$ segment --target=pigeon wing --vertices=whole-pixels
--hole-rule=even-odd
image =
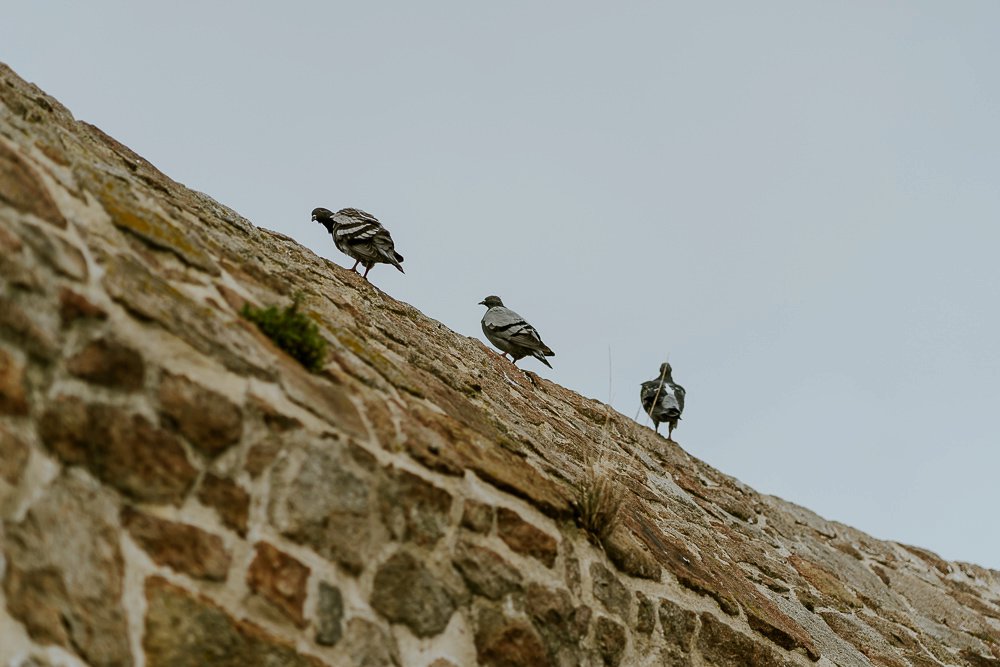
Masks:
[[[536,329],[515,312],[505,307],[497,307],[489,309],[483,320],[483,325],[491,334],[512,344],[530,351],[537,351],[551,356],[551,351],[542,341]]]

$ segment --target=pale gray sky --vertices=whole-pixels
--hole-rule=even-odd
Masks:
[[[393,2],[25,2],[6,5],[0,25],[0,59],[180,181],[220,199],[259,225],[284,232],[340,264],[351,266],[308,215],[313,206],[364,208],[384,221],[406,259],[406,276],[382,265],[371,272],[375,284],[464,334],[480,337],[481,298],[494,292],[534,323],[557,354],[552,372],[529,359],[521,364],[583,394],[607,400],[629,416],[636,414],[638,389],[668,354],[689,401],[676,437],[687,450],[744,482],[885,538],[923,545],[946,556],[1000,568],[998,407],[1000,403],[1000,67],[1000,2],[948,2],[456,2]]]

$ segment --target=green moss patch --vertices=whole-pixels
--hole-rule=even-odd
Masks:
[[[257,308],[245,303],[241,314],[255,325],[279,347],[302,364],[307,369],[315,373],[321,369],[326,357],[326,341],[319,333],[317,325],[307,316],[298,310],[302,300],[302,295],[297,293],[291,306],[281,309],[273,305],[266,308]]]

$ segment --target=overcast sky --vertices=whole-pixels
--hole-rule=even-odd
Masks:
[[[527,358],[522,365],[583,394],[607,401],[631,417],[638,410],[638,388],[668,356],[689,397],[676,438],[688,451],[763,492],[775,494],[880,537],[926,546],[947,557],[1000,568],[1000,347],[1000,2],[947,2],[456,2],[8,2],[0,22],[0,59],[181,182],[230,205],[258,225],[281,231],[342,265],[352,265],[308,215],[315,206],[363,208],[382,219],[405,257],[406,276],[385,265],[372,270],[373,283],[463,334],[480,337],[481,298],[494,293],[533,323],[556,353],[551,371]]]

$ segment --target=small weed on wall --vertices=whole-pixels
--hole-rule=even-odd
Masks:
[[[321,369],[326,357],[326,340],[321,337],[316,323],[298,310],[303,298],[302,293],[295,294],[292,305],[282,309],[273,305],[266,308],[257,308],[245,303],[241,313],[246,319],[252,322],[279,347],[302,364],[308,371],[317,372]]]

